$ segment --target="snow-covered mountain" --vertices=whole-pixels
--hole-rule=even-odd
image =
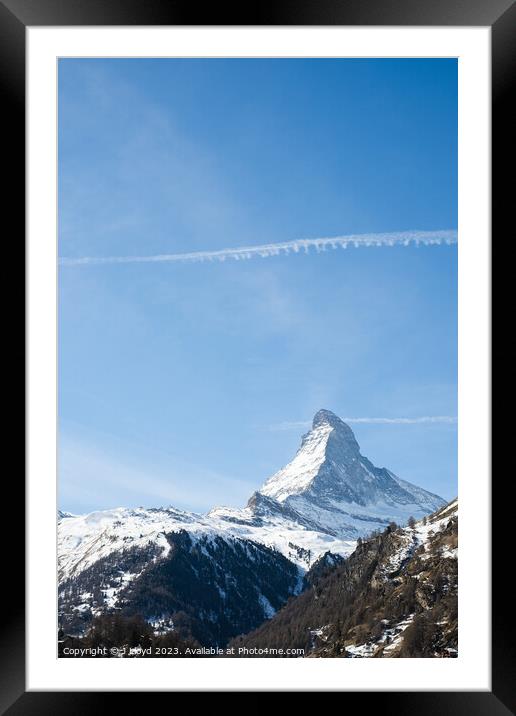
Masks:
[[[291,462],[266,481],[260,490],[253,494],[244,509],[218,507],[203,515],[179,510],[172,507],[153,509],[114,509],[78,516],[59,512],[59,573],[61,578],[66,578],[85,569],[98,559],[125,547],[144,546],[151,542],[166,549],[163,534],[183,529],[194,535],[228,535],[261,543],[277,550],[304,568],[328,550],[345,555],[351,551],[357,538],[363,537],[393,521],[404,524],[411,515],[417,518],[430,513],[446,503],[441,498],[401,479],[385,468],[377,468],[363,456],[351,428],[329,410],[320,410],[314,417],[312,430],[303,436],[300,448]]]
[[[376,529],[382,529],[393,521],[403,525],[412,515],[416,519],[432,512],[446,503],[442,498],[399,478],[388,469],[375,467],[370,460],[362,455],[352,429],[333,413],[327,410],[321,410],[316,413],[311,430],[303,436],[300,448],[291,462],[267,480],[260,490],[251,497],[245,510],[215,509],[209,514],[227,520],[249,520],[249,514],[261,519],[280,518],[302,525],[309,530],[343,540],[353,540],[366,536]]]
[[[410,516],[423,517],[445,504],[441,498],[400,479],[385,468],[378,468],[362,455],[351,428],[330,411],[320,410],[314,417],[312,430],[303,436],[300,448],[292,461],[265,482],[261,489],[253,494],[244,508],[218,507],[203,515],[172,508],[138,509],[119,508],[77,516],[62,512],[58,513],[58,563],[61,603],[68,614],[91,616],[105,609],[127,609],[129,596],[149,571],[155,573],[157,563],[177,563],[177,550],[183,550],[183,559],[196,573],[195,556],[199,550],[216,573],[222,568],[216,564],[224,553],[226,561],[235,551],[247,556],[238,577],[245,582],[254,573],[257,584],[261,583],[255,567],[257,557],[263,571],[267,562],[272,573],[279,570],[277,594],[264,596],[263,585],[257,586],[255,601],[271,613],[292,593],[301,588],[303,574],[325,553],[347,556],[355,549],[357,539],[385,527],[393,521],[404,525]],[[166,610],[149,616],[159,621],[171,617]],[[184,597],[175,593],[175,609]],[[293,577],[286,565],[291,565],[297,577]],[[255,612],[263,617],[264,611],[257,606]],[[96,579],[103,588],[93,588]],[[178,542],[177,534],[188,535]],[[222,582],[217,586],[225,593]]]
[[[419,512],[432,511],[445,502],[439,497],[400,479],[385,468],[376,468],[361,452],[352,429],[330,410],[319,410],[314,417],[312,428],[302,439],[301,446],[292,461],[266,481],[260,492],[282,503],[289,502],[300,496],[314,503],[342,503],[355,504],[364,508],[373,507],[380,504],[397,509],[401,508],[405,511],[414,505]]]

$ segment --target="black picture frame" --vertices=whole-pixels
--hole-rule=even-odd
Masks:
[[[4,124],[4,149],[12,158],[6,160],[9,181],[4,190],[5,213],[16,219],[10,234],[11,243],[21,249],[20,267],[23,263],[25,200],[25,39],[27,26],[166,25],[322,25],[489,26],[492,32],[492,235],[503,244],[502,232],[513,230],[508,215],[513,203],[511,146],[513,118],[509,110],[511,80],[515,75],[515,50],[516,4],[510,0],[345,0],[284,0],[237,9],[214,4],[200,10],[196,4],[169,0],[0,0],[0,75]],[[513,614],[514,598],[509,584],[512,561],[507,555],[507,545],[513,545],[511,519],[503,519],[505,492],[503,478],[493,482],[492,687],[492,692],[347,692],[344,708],[377,708],[384,713],[431,715],[463,714],[488,714],[499,716],[516,713],[516,643]],[[4,573],[8,578],[10,592],[0,635],[0,712],[11,716],[38,714],[86,714],[117,710],[141,710],[150,693],[130,693],[126,704],[127,695],[117,692],[25,692],[25,612],[22,586],[25,582],[21,533],[17,538],[17,548],[4,544]],[[8,503],[15,512],[20,533],[24,499],[24,480],[12,473]],[[24,305],[23,279],[9,301]]]

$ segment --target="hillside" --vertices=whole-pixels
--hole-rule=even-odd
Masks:
[[[456,500],[426,518],[406,527],[389,526],[385,531],[359,543],[350,557],[317,580],[299,596],[294,598],[270,620],[253,632],[232,640],[231,645],[250,649],[281,648],[303,648],[307,657],[361,658],[366,657],[457,657],[457,573],[458,511]]]
[[[110,553],[73,577],[62,582],[59,589],[59,622],[66,634],[79,636],[86,632],[94,619],[104,614],[118,614],[122,617],[144,617],[157,633],[176,632],[181,638],[197,640],[201,645],[221,645],[240,632],[252,629],[274,614],[301,585],[300,572],[295,565],[278,552],[250,541],[218,536],[194,539],[185,531],[161,535],[168,548],[164,556],[155,545]]]

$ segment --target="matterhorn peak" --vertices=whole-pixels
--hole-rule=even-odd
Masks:
[[[378,468],[360,452],[360,447],[350,426],[330,410],[321,409],[314,416],[311,430],[302,437],[300,448],[290,462],[265,482],[260,493],[286,506],[300,510],[306,515],[328,509],[334,516],[339,511],[346,513],[347,519],[360,515],[360,519],[368,518],[372,515],[381,522],[385,519],[384,514],[397,519],[432,511],[443,504],[443,499],[399,478],[386,468]]]
[[[281,502],[294,495],[306,492],[324,468],[333,458],[348,463],[354,462],[359,454],[360,448],[350,427],[335,414],[327,409],[321,409],[314,416],[311,430],[302,437],[301,445],[292,461],[285,467],[267,480],[259,492]]]
[[[329,410],[325,409],[320,409],[314,416],[312,423],[312,430],[320,426],[320,425],[327,424],[333,427],[339,427],[343,425],[346,425],[336,414]]]
[[[332,436],[333,440],[342,440],[348,443],[354,451],[359,451],[359,446],[357,442],[353,431],[350,426],[334,413],[326,409],[320,409],[315,415],[313,419],[311,432],[308,433],[308,436],[321,429],[335,432]]]

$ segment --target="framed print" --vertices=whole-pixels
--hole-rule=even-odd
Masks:
[[[516,708],[511,611],[502,562],[509,526],[501,511],[503,487],[491,482],[490,281],[492,227],[500,233],[510,200],[503,177],[510,117],[507,106],[513,57],[514,6],[505,1],[482,6],[362,3],[336,9],[328,5],[278,6],[255,17],[228,16],[223,9],[192,24],[189,9],[155,3],[4,2],[1,6],[3,72],[14,158],[9,203],[26,214],[27,331],[26,572],[16,548],[9,583],[26,585],[25,609],[18,598],[2,645],[3,710],[11,714],[103,711],[125,692],[339,691],[403,713],[509,713]]]

